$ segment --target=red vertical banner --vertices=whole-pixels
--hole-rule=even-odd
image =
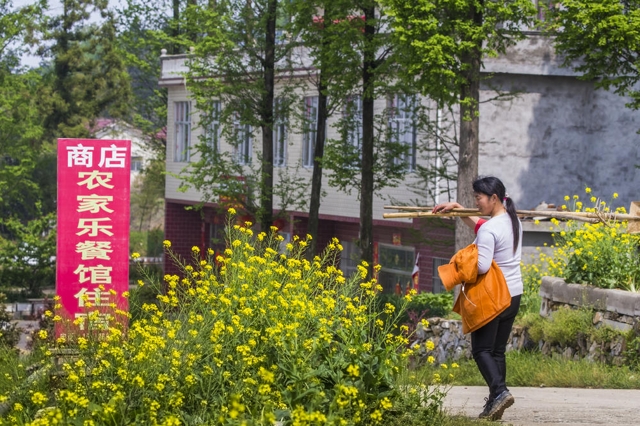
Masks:
[[[70,320],[56,329],[56,333],[84,333],[88,331],[105,329],[116,321],[123,323],[129,303],[123,293],[128,291],[129,277],[130,163],[131,141],[124,140],[58,139],[57,239],[56,291],[62,310],[62,316]]]

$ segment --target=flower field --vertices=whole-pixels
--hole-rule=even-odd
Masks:
[[[223,253],[205,252],[194,246],[189,262],[178,258],[171,250],[169,241],[165,241],[166,255],[182,267],[182,276],[165,276],[162,283],[150,276],[140,281],[138,291],[154,287],[157,299],[137,304],[135,291],[130,296],[132,308],[138,313],[125,329],[117,322],[102,330],[90,330],[86,336],[54,340],[45,331],[40,349],[42,374],[28,374],[24,368],[16,368],[14,389],[0,396],[6,409],[0,424],[37,425],[275,425],[315,425],[390,424],[404,412],[423,413],[423,419],[440,415],[443,392],[430,380],[407,374],[406,365],[414,350],[408,348],[408,328],[395,322],[404,309],[387,304],[383,310],[376,309],[376,298],[381,289],[375,280],[367,280],[367,265],[359,266],[359,273],[347,279],[336,266],[341,247],[335,238],[321,255],[309,262],[302,256],[309,239],[297,239],[283,247],[276,229],[255,235],[249,223],[233,224],[233,210],[227,230],[228,247]],[[52,362],[61,348],[77,350],[72,356],[61,357],[58,367]],[[63,316],[51,311],[49,317],[60,323]],[[120,311],[122,317],[132,315]]]

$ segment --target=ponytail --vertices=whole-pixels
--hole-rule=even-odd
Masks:
[[[512,225],[513,235],[513,249],[515,254],[520,242],[520,223],[517,216],[515,204],[511,198],[507,195],[505,195],[503,204],[504,204],[507,212],[510,217]]]
[[[517,216],[515,203],[506,193],[505,185],[496,177],[489,176],[487,177],[479,177],[472,184],[474,192],[485,194],[490,197],[494,194],[496,194],[499,200],[503,200],[503,204],[511,220],[513,233],[513,249],[515,253],[520,243],[520,223]]]

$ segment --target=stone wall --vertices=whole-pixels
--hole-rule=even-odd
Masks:
[[[438,363],[444,363],[452,360],[455,361],[472,358],[471,351],[471,343],[470,334],[464,335],[462,331],[462,322],[458,320],[452,320],[434,317],[428,319],[429,325],[426,329],[420,324],[418,324],[415,335],[416,339],[412,344],[412,348],[416,349],[419,355],[423,357],[433,356]],[[507,351],[516,350],[530,350],[537,347],[537,343],[532,341],[525,329],[518,326],[514,326],[508,341]],[[427,350],[425,344],[428,340],[434,342],[434,348],[431,352]]]
[[[640,294],[619,290],[609,290],[575,284],[566,284],[563,279],[552,277],[543,277],[540,292],[542,298],[541,315],[549,318],[554,311],[562,307],[574,308],[584,306],[594,309],[593,324],[597,327],[606,326],[624,333],[632,330],[640,337]],[[583,359],[615,365],[623,365],[627,341],[623,335],[617,335],[610,341],[598,342],[587,332],[578,335],[575,344],[561,345],[543,341],[534,341],[530,336],[527,329],[520,326],[514,326],[507,345],[507,351],[516,350],[538,350],[548,356],[556,354],[566,359],[578,360]],[[438,363],[472,358],[471,353],[470,335],[463,335],[461,321],[438,318],[428,318],[429,326],[425,328],[418,324],[415,340],[412,345],[421,357],[433,356]],[[435,348],[429,352],[425,345],[426,341],[433,341]]]
[[[541,282],[540,295],[542,299],[540,313],[543,317],[547,317],[554,311],[563,306],[573,308],[585,306],[594,310],[594,323],[597,327],[601,324],[625,332],[637,327],[640,320],[640,294],[616,289],[605,289],[579,284],[567,284],[564,279],[556,277],[543,277]]]

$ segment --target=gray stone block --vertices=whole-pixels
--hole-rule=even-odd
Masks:
[[[640,298],[640,294],[622,290],[607,290],[607,310],[625,315],[634,315],[636,311],[636,306]]]
[[[632,329],[633,328],[631,325],[616,321],[606,319],[602,321],[602,324],[604,324],[614,329],[619,331],[626,332]]]

